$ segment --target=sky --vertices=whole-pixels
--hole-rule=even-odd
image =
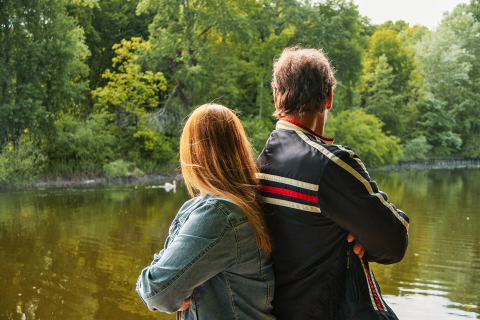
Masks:
[[[412,26],[416,24],[420,24],[431,29],[437,27],[441,20],[445,11],[451,12],[459,3],[470,3],[470,0],[352,0],[357,6],[361,15],[366,16],[370,18],[371,23],[376,24],[380,24],[390,20],[394,22],[398,20],[403,20],[407,22]]]

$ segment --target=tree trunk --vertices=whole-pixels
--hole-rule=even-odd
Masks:
[[[183,104],[183,108],[187,113],[189,109],[192,104],[187,98],[184,93],[183,90],[184,87],[183,86],[179,81],[180,80],[176,79],[175,78],[177,85],[176,84],[177,92]]]

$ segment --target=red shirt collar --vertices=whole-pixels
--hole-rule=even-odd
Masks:
[[[303,129],[304,130],[317,137],[324,141],[333,142],[334,140],[334,138],[328,138],[321,135],[317,133],[303,125],[293,120],[285,118],[281,118],[280,120],[288,122]]]

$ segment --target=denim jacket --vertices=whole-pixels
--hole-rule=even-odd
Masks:
[[[276,319],[272,314],[272,304],[274,288],[274,277],[272,263],[256,245],[253,229],[244,213],[237,205],[222,197],[207,195],[203,198],[197,197],[186,202],[172,222],[164,248],[159,254],[155,254],[152,264],[143,270],[137,282],[137,291],[141,298],[151,311],[174,312],[180,308],[185,298],[190,297],[191,303],[190,308],[182,312],[182,319]]]

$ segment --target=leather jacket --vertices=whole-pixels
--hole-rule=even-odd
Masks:
[[[332,144],[333,140],[321,136],[301,125],[289,120],[280,120],[271,135],[257,161],[260,171],[261,193],[274,241],[273,255],[276,284],[273,304],[274,312],[278,320],[307,319],[398,319],[382,298],[379,286],[369,266],[369,262],[388,264],[399,262],[404,257],[408,244],[408,216],[388,201],[387,195],[379,190],[377,184],[371,180],[367,169],[357,154],[347,147]],[[347,238],[349,232],[367,249],[361,260],[353,251],[354,243],[348,243]]]

